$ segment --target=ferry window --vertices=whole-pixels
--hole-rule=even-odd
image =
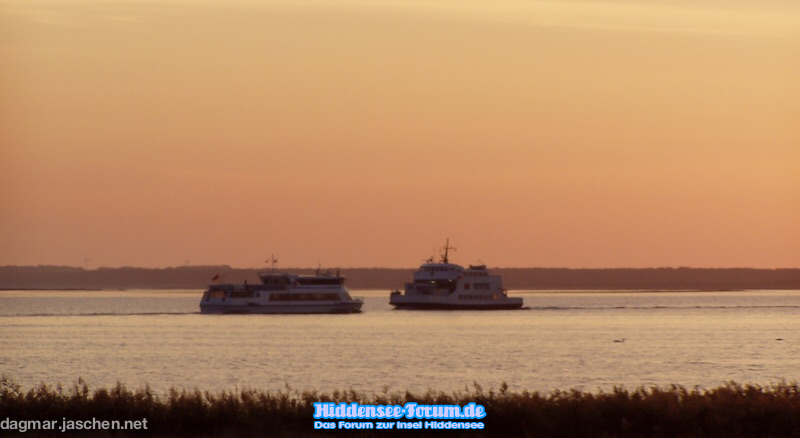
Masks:
[[[471,289],[470,288],[470,284],[469,283],[465,283],[464,285],[464,289],[467,290]]]
[[[324,293],[302,294],[283,293],[285,294],[270,294],[270,301],[341,301],[341,296],[337,293]]]

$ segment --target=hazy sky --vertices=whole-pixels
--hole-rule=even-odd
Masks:
[[[510,267],[800,267],[800,3],[795,0],[492,1],[450,0],[411,1],[101,0],[0,0],[0,265],[142,266],[149,267],[214,264],[261,268],[273,253],[281,266],[414,267],[433,254],[448,236],[457,249],[452,261]]]

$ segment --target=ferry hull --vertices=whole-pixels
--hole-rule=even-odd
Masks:
[[[511,310],[520,309],[523,304],[520,299],[520,302],[504,303],[478,304],[479,303],[467,304],[441,303],[434,303],[430,302],[424,303],[391,303],[396,309],[407,310]]]
[[[420,310],[511,310],[523,308],[523,300],[520,298],[506,298],[498,300],[457,300],[446,297],[426,296],[413,296],[403,295],[398,292],[390,294],[390,303],[397,309]]]
[[[326,304],[292,305],[271,305],[267,306],[259,305],[217,305],[209,304],[200,306],[201,313],[206,314],[338,314],[359,313],[364,302],[358,301],[351,302],[345,302]]]

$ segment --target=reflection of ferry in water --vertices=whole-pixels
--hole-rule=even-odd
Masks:
[[[504,309],[520,309],[523,304],[522,298],[512,298],[508,297],[500,276],[490,275],[485,265],[470,266],[466,269],[458,265],[449,263],[448,259],[449,241],[444,248],[444,253],[440,263],[434,263],[432,258],[413,273],[413,283],[406,283],[404,293],[397,291],[391,292],[390,303],[399,309],[499,310]]]
[[[258,274],[262,283],[257,285],[239,284],[212,284],[204,294],[200,303],[201,313],[225,314],[289,314],[312,313],[352,313],[359,312],[363,304],[362,299],[352,299],[344,285],[345,278],[338,274],[325,273],[313,275],[300,275],[272,272]]]

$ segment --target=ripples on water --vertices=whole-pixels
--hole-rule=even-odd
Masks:
[[[546,391],[575,388],[591,391],[622,385],[630,388],[642,385],[716,386],[729,380],[761,384],[800,380],[800,291],[686,292],[511,292],[515,296],[523,296],[528,310],[480,312],[476,311],[397,311],[388,306],[388,291],[351,291],[352,295],[366,298],[362,314],[346,315],[200,315],[197,309],[201,291],[145,291],[0,291],[0,370],[27,387],[43,382],[69,384],[82,377],[93,386],[109,386],[121,382],[133,388],[148,384],[159,392],[172,386],[216,390],[250,387],[275,390],[287,387],[328,391],[351,388],[365,392],[443,390],[448,392],[472,387],[475,382],[488,389],[506,381],[510,389]]]

